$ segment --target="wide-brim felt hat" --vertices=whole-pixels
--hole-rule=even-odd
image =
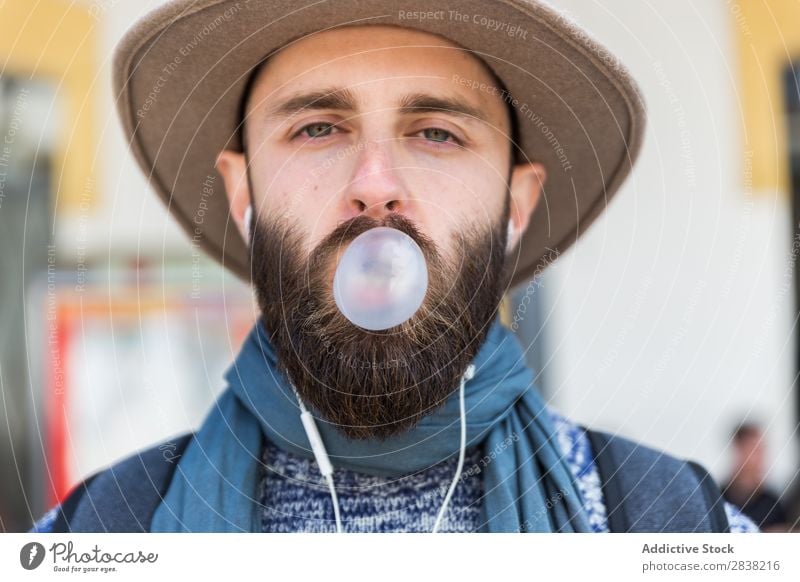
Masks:
[[[112,77],[117,107],[131,149],[151,184],[194,243],[246,281],[250,279],[249,250],[229,215],[229,204],[215,167],[216,156],[225,148],[241,151],[241,102],[253,71],[264,58],[292,42],[320,31],[346,25],[391,24],[438,34],[483,59],[504,85],[518,126],[517,158],[544,163],[547,181],[529,225],[512,257],[511,286],[518,286],[536,275],[577,240],[603,211],[628,175],[640,150],[645,122],[644,103],[635,82],[617,58],[569,19],[543,3],[531,0],[405,0],[400,3],[390,0],[174,0],[149,13],[131,27],[115,49]]]

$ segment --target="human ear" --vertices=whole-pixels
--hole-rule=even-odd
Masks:
[[[252,214],[251,195],[247,173],[247,162],[245,154],[231,150],[223,150],[217,157],[215,167],[223,179],[226,193],[229,201],[230,215],[244,240],[249,243],[250,226],[247,222],[248,209],[250,209],[250,220],[252,220]]]
[[[539,202],[544,184],[546,180],[546,171],[544,166],[537,162],[528,162],[515,165],[512,170],[509,188],[511,200],[508,248],[513,249],[518,244],[519,240],[529,225],[530,217]]]

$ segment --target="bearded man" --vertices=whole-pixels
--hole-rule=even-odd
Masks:
[[[611,54],[557,13],[533,0],[445,2],[432,12],[421,2],[320,2],[176,0],[136,23],[117,49],[114,76],[120,114],[136,158],[182,227],[223,265],[253,285],[261,314],[225,377],[228,386],[199,428],[179,438],[177,467],[152,447],[88,478],[36,525],[36,531],[64,531],[431,532],[757,531],[733,506],[724,504],[715,485],[701,465],[568,421],[541,399],[519,344],[498,315],[502,298],[511,288],[527,283],[584,232],[628,174],[641,146],[645,116],[636,84]],[[416,243],[428,274],[424,299],[410,317],[374,330],[352,321],[336,301],[334,283],[343,255],[359,236],[387,227]],[[203,197],[201,185],[209,173],[222,177],[227,197]],[[203,221],[194,220],[202,203]]]

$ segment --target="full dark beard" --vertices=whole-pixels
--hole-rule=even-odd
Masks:
[[[431,240],[419,232],[411,221],[394,212],[381,221],[362,215],[340,225],[316,247],[305,261],[297,228],[283,221],[255,222],[252,235],[252,278],[264,322],[277,352],[279,363],[305,403],[346,435],[355,439],[385,438],[414,427],[421,418],[439,408],[458,385],[460,377],[477,352],[495,316],[509,277],[503,269],[508,203],[498,224],[480,231],[476,226],[461,235],[457,261],[445,261]],[[333,300],[332,281],[339,254],[362,232],[378,226],[394,227],[412,237],[422,250],[428,264],[429,288],[421,308],[407,322],[383,331],[369,331],[354,325],[341,314]]]

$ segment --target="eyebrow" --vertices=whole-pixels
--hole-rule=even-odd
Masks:
[[[325,109],[345,111],[352,111],[356,109],[357,100],[353,92],[346,88],[333,88],[298,94],[287,99],[270,108],[267,114],[267,118],[280,117],[288,117],[306,110],[318,110]]]
[[[270,108],[265,117],[270,118],[288,117],[304,111],[323,110],[331,110],[351,112],[356,111],[358,101],[354,93],[347,88],[331,88],[317,91],[313,91],[294,95]],[[399,110],[401,115],[430,112],[441,112],[481,121],[489,122],[484,112],[456,96],[438,96],[425,93],[413,93],[402,97]]]
[[[403,97],[400,108],[401,114],[405,114],[437,111],[474,119],[479,121],[488,122],[485,113],[480,109],[455,96],[447,96],[443,97],[422,93],[414,93]]]

